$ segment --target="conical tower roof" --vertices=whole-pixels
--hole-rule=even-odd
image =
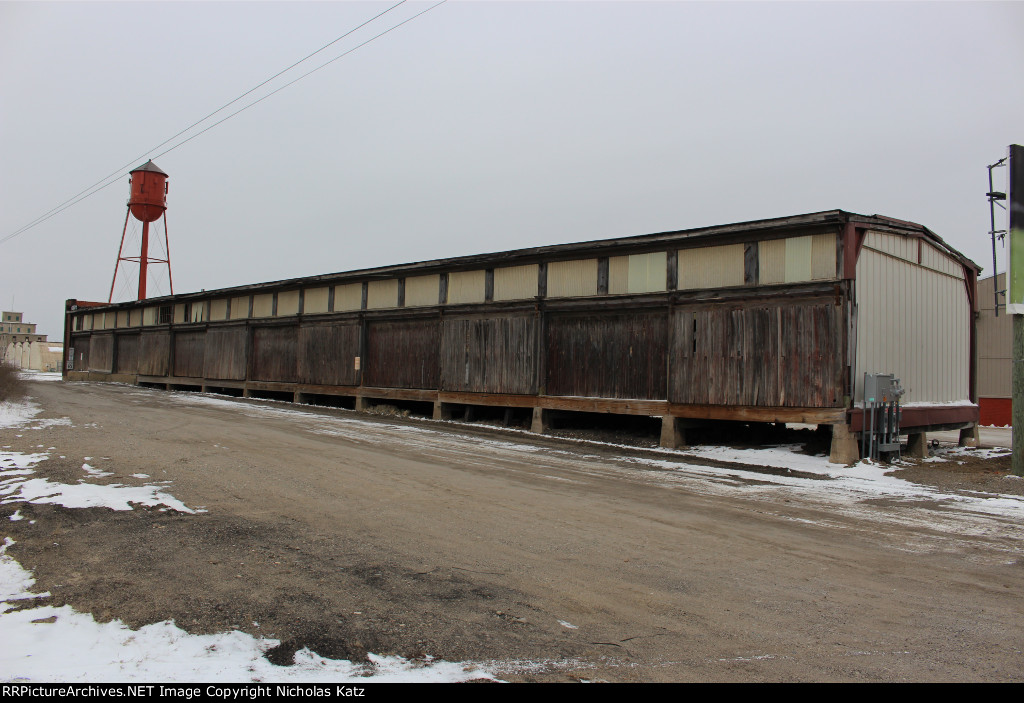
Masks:
[[[134,173],[144,171],[157,173],[165,176],[169,175],[161,169],[155,165],[151,159],[143,165],[132,170],[130,173]]]

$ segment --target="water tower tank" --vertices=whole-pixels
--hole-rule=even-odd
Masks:
[[[153,222],[161,217],[166,208],[167,179],[169,175],[159,169],[151,160],[131,172],[129,207],[132,215],[137,219],[143,222]]]

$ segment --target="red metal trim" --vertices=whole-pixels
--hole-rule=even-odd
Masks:
[[[978,405],[966,406],[962,405],[954,406],[936,405],[932,406],[917,406],[902,408],[901,429],[934,425],[940,425],[962,423],[978,423],[979,417],[979,409]],[[859,406],[849,411],[849,424],[851,430],[856,432],[863,430],[863,411]]]
[[[843,279],[855,279],[856,275],[856,265],[860,255],[866,236],[867,229],[854,223],[847,222],[844,227],[842,235],[843,239]]]
[[[969,397],[973,402],[978,403],[977,382],[978,351],[977,344],[977,323],[976,314],[979,310],[979,304],[977,290],[977,270],[963,264],[964,280],[969,303],[969,388]]]

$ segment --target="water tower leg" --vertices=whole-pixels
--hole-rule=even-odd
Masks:
[[[143,221],[140,261],[140,268],[138,292],[138,300],[144,300],[146,297],[146,290],[148,262],[148,246],[149,222]]]
[[[126,216],[122,234],[122,236],[117,259],[115,263],[115,268],[109,297],[108,298],[108,303],[112,303],[112,298],[116,281],[116,277],[119,265],[122,258],[123,247],[127,226],[128,219],[130,216],[130,207],[126,212]]]

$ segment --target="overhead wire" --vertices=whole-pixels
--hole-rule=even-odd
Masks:
[[[336,43],[395,9],[408,0],[401,1],[328,43],[235,98],[139,156],[82,191],[61,203],[29,223],[1,239],[0,245],[20,235],[89,197],[98,193],[117,182],[126,174],[125,169],[162,146],[191,130],[245,97]],[[436,8],[448,0],[441,1],[376,35],[254,101],[151,158],[160,158],[195,138],[308,76],[405,24]]]
[[[99,188],[95,187],[112,177],[118,180],[124,175],[124,170],[136,163],[147,155],[202,123],[266,84],[358,30],[405,3],[408,0],[402,0],[386,10],[371,18],[267,79],[160,143],[96,182],[53,208],[4,239],[0,240],[1,244],[42,222],[65,209],[64,205],[71,206],[86,198],[78,198],[84,194],[87,197],[106,188],[110,183]]]
[[[167,154],[217,126],[279,92],[364,46],[446,2],[448,0],[441,0],[428,8],[385,30],[347,51],[285,84],[214,123],[170,148],[152,157],[157,158]]]

